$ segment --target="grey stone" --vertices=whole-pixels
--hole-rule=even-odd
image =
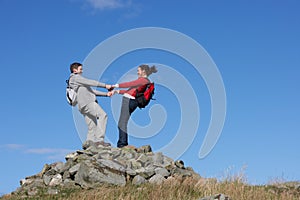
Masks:
[[[148,161],[148,157],[144,154],[141,154],[137,159],[137,161],[141,163],[141,166],[145,166],[146,162]]]
[[[26,179],[21,179],[20,181],[20,185],[23,186],[23,185],[27,185],[31,184],[34,180],[35,179],[24,178]]]
[[[131,161],[131,165],[133,170],[136,170],[142,168],[142,166],[141,162],[136,161],[138,160],[133,159],[129,160]]]
[[[179,180],[179,184],[187,176],[192,177],[194,181],[200,179],[200,175],[194,172],[192,168],[189,167],[185,168],[183,161],[178,161],[174,162],[171,158],[164,156],[161,152],[153,153],[151,147],[148,145],[133,149],[127,148],[116,148],[92,145],[87,147],[85,150],[79,150],[66,156],[66,163],[58,162],[48,165],[49,164],[44,165],[42,171],[35,175],[25,178],[20,181],[21,187],[16,190],[22,195],[28,196],[27,192],[32,195],[37,194],[37,188],[46,188],[52,195],[61,192],[58,190],[51,190],[50,188],[68,187],[69,188],[94,188],[104,183],[124,186],[126,181],[136,185],[139,185],[148,182],[156,184],[161,184],[167,181]],[[223,198],[222,194],[219,198]]]
[[[62,182],[62,175],[60,174],[58,174],[54,176],[51,180],[49,184],[49,186],[57,186],[61,184]]]
[[[109,160],[113,159],[113,155],[109,152],[106,151],[98,153],[96,157],[98,158],[96,159],[105,159]]]
[[[175,163],[175,164],[178,168],[182,169],[186,168],[184,166],[184,162],[181,160],[177,160]]]
[[[167,169],[163,168],[156,168],[155,170],[155,174],[159,174],[163,176],[163,177],[167,177],[170,176],[170,173]]]
[[[121,150],[118,148],[114,149],[111,150],[112,158],[113,159],[115,159],[121,155]]]
[[[64,163],[62,162],[57,162],[51,165],[51,166],[57,173],[61,173],[64,171],[62,171],[64,167]]]
[[[83,154],[88,156],[92,156],[95,154],[88,150],[78,150],[76,151],[79,155]]]
[[[138,147],[136,151],[139,153],[147,153],[152,152],[152,149],[150,145],[145,145],[143,146],[139,148]]]
[[[142,166],[142,168],[135,170],[137,174],[147,179],[148,179],[155,174],[154,168],[149,168],[151,167],[147,168],[143,168]]]
[[[52,176],[57,174],[57,171],[52,168],[51,168],[43,174],[46,174],[44,175]]]
[[[65,158],[68,162],[69,159],[73,159],[78,156],[78,153],[76,152],[72,152],[74,153],[71,153],[65,156]]]
[[[76,175],[75,176],[75,183],[80,185],[81,187],[86,188],[94,188],[102,183],[107,183],[117,185],[125,185],[126,183],[125,175],[117,174],[110,171],[106,169],[101,169],[99,170],[92,165],[88,163],[82,163]]]
[[[80,163],[79,163],[75,165],[69,169],[69,172],[72,177],[77,171],[78,171],[80,167]]]
[[[134,159],[136,157],[136,153],[135,150],[129,149],[122,149],[122,151],[120,155],[120,157],[124,158],[125,159]]]
[[[85,150],[88,151],[93,155],[97,154],[102,151],[95,146],[90,146],[90,147]]]
[[[172,176],[173,175],[175,174],[180,175],[184,177],[189,177],[193,175],[194,174],[190,171],[185,169],[176,168],[173,168],[171,172]]]
[[[78,163],[83,162],[87,160],[95,160],[93,157],[89,156],[86,154],[82,154],[77,157],[76,158],[76,162]]]
[[[146,183],[147,181],[145,178],[139,175],[138,175],[134,177],[132,181],[132,184],[135,185],[140,185]]]
[[[124,166],[116,161],[111,160],[99,159],[98,158],[97,163],[101,163],[99,164],[104,166],[104,167],[112,169],[119,172],[124,173],[126,170],[125,166]]]
[[[64,165],[62,169],[62,172],[68,171],[75,163],[73,159],[68,159],[66,163]]]
[[[149,179],[149,183],[156,184],[161,184],[166,180],[163,176],[159,174],[155,174],[154,176]]]
[[[73,177],[73,174],[71,178],[71,175],[69,171],[65,171],[63,174],[63,180],[70,179]]]
[[[45,186],[44,182],[42,178],[38,178],[30,180],[30,183],[24,185],[23,187],[26,188],[31,188],[35,187],[37,188],[41,188],[45,187]]]
[[[53,175],[48,175],[44,174],[43,177],[44,184],[48,186],[50,182],[53,177]]]
[[[46,164],[42,167],[44,168],[41,170],[42,171],[38,173],[37,176],[41,177],[52,167],[50,165]]]
[[[133,170],[129,168],[126,169],[126,174],[130,175],[131,176],[135,176],[137,174],[136,171]]]
[[[153,165],[158,166],[162,166],[164,161],[163,158],[162,152],[158,152],[154,154],[153,159]]]
[[[163,167],[166,167],[170,165],[174,162],[174,160],[166,156],[163,156]]]

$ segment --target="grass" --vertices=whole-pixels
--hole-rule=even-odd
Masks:
[[[230,199],[247,200],[253,199],[270,200],[293,200],[300,199],[300,192],[298,188],[294,187],[279,187],[276,185],[256,186],[252,186],[239,181],[240,180],[234,180],[218,182],[216,180],[212,179],[196,181],[191,179],[185,179],[182,183],[178,182],[172,182],[159,185],[149,184],[145,184],[138,186],[128,184],[124,187],[107,185],[103,185],[98,188],[89,190],[73,189],[60,189],[60,193],[57,195],[47,195],[46,191],[42,192],[35,197],[27,198],[32,200],[37,199],[51,199],[80,200],[94,200],[98,199],[115,200],[151,200],[155,199],[174,200],[178,199],[191,200],[199,199],[202,197],[222,193],[230,197]],[[6,196],[0,198],[4,200],[23,199],[22,196],[16,195]]]
[[[139,186],[128,184],[124,187],[108,185],[103,185],[95,189],[84,190],[82,189],[70,189],[58,188],[60,194],[54,195],[48,195],[45,189],[40,191],[37,196],[25,199],[32,200],[39,199],[51,200],[55,199],[60,200],[62,199],[67,200],[96,200],[100,199],[111,200],[161,200],[159,199],[168,200],[198,200],[203,197],[222,193],[234,200],[251,200],[255,199],[260,200],[295,200],[300,199],[300,182],[290,182],[278,181],[265,185],[248,185],[243,171],[236,174],[231,174],[227,173],[222,180],[218,181],[215,179],[207,179],[205,178],[197,180],[191,178],[167,180],[164,184],[158,185],[148,183]],[[11,200],[24,199],[21,195],[13,194],[15,195],[7,195],[0,198],[2,200]]]

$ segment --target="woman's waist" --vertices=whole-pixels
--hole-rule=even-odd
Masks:
[[[132,95],[128,93],[124,93],[124,95],[123,96],[130,99],[134,99],[136,98]]]

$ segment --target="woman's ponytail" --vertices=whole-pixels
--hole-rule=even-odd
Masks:
[[[149,75],[153,73],[156,73],[157,71],[156,66],[152,65],[154,66],[150,67],[149,72],[151,73]]]
[[[143,70],[145,71],[147,76],[151,75],[152,73],[156,73],[157,71],[156,66],[152,65],[154,66],[150,67],[147,65],[143,64],[143,65],[138,66]]]

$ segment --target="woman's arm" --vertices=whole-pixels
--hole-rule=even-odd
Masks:
[[[142,78],[139,78],[133,81],[125,82],[114,85],[114,87],[119,88],[124,88],[135,87],[143,85],[148,83],[150,81],[146,78],[140,77]]]

